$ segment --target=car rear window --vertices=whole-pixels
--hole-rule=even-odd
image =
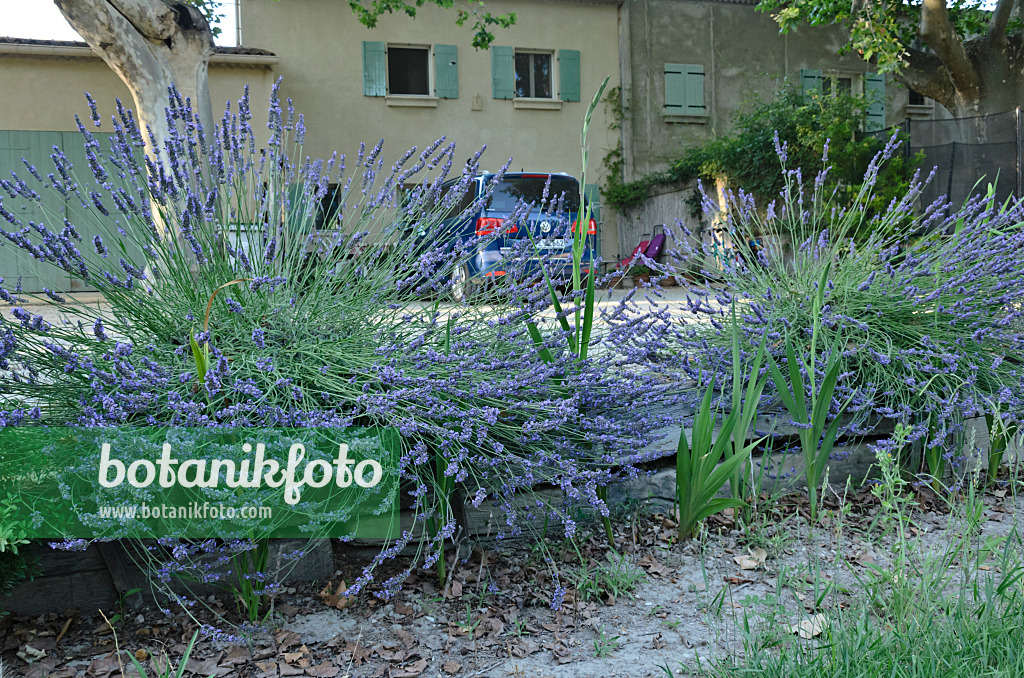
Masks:
[[[545,186],[548,179],[547,175],[507,176],[496,186],[486,209],[503,212],[512,212],[520,201],[541,206]],[[544,205],[545,209],[563,193],[562,203],[564,211],[577,212],[579,207],[579,184],[573,177],[552,176],[548,196],[549,205]]]

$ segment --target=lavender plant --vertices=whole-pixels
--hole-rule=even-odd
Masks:
[[[828,417],[836,417],[847,400],[849,419],[840,428],[839,435],[869,433],[884,418],[909,424],[911,442],[928,436],[928,419],[938,422],[932,440],[945,440],[962,428],[964,419],[981,416],[996,406],[1011,421],[1020,420],[1022,374],[1017,357],[1024,347],[1021,319],[1024,284],[1019,250],[1024,244],[1024,208],[1019,204],[996,205],[980,195],[956,210],[941,202],[919,208],[919,197],[927,179],[916,176],[909,190],[892,201],[888,209],[867,217],[879,168],[899,145],[895,136],[872,162],[856,200],[844,209],[824,190],[827,168],[807,184],[799,171],[786,169],[786,147],[776,144],[786,184],[779,197],[762,209],[744,192],[726,194],[727,209],[721,214],[715,201],[705,198],[705,209],[716,214],[730,234],[736,255],[719,268],[710,248],[690,247],[706,275],[724,280],[724,289],[695,289],[690,298],[690,310],[708,321],[679,328],[681,352],[694,359],[691,368],[710,365],[727,374],[730,370],[729,335],[720,320],[734,299],[740,304],[743,342],[748,348],[767,335],[770,356],[779,364],[791,362],[784,353],[787,335],[793,343],[797,363],[791,387],[802,385],[808,398],[811,384],[822,381],[829,368],[828,353],[817,354],[807,348],[815,336],[826,346],[837,346],[840,362]],[[858,245],[851,236],[866,229],[872,234]],[[944,449],[945,461],[957,461],[958,450]]]
[[[572,263],[570,292],[572,300],[583,296],[582,306],[576,303],[573,311],[575,323],[570,325],[548,267],[542,265],[541,270],[570,355],[576,361],[586,361],[590,347],[594,321],[596,262],[591,248],[591,261],[583,262],[583,255],[586,249],[586,227],[592,217],[592,206],[585,196],[586,176],[589,154],[587,135],[593,114],[607,86],[610,76],[603,81],[589,104],[582,124],[580,139],[581,152],[580,205],[584,207],[577,217],[579,228],[572,228]],[[536,322],[527,321],[528,330],[541,358],[550,364],[553,360],[551,350],[544,346],[542,334]],[[615,542],[610,517],[604,512],[602,516],[607,539],[614,549]],[[601,502],[607,501],[607,485],[598,485],[597,496]],[[539,256],[541,252],[531,231],[526,229],[535,254]],[[582,276],[582,267],[586,263],[588,274],[584,283]]]
[[[386,172],[381,143],[356,155],[302,160],[303,118],[281,102],[274,87],[266,142],[256,138],[247,95],[226,112],[216,130],[203,130],[188,102],[171,91],[167,115],[172,132],[156,157],[147,157],[131,112],[118,105],[113,143],[106,150],[80,121],[89,167],[73,167],[59,148],[54,148],[52,171],[27,166],[28,176],[2,180],[1,236],[23,253],[101,291],[108,305],[92,309],[70,302],[55,288],[37,296],[0,283],[0,295],[17,322],[0,328],[0,426],[295,427],[389,426],[401,433],[403,447],[398,472],[411,500],[415,527],[387,545],[348,591],[352,596],[373,582],[381,596],[394,594],[408,571],[376,583],[375,566],[416,542],[418,555],[409,566],[435,564],[457,529],[450,493],[458,485],[474,507],[490,499],[508,515],[500,538],[523,530],[518,497],[542,482],[562,488],[568,500],[606,508],[597,493],[614,468],[632,469],[659,419],[645,414],[658,391],[636,370],[631,378],[558,350],[541,359],[525,322],[549,307],[525,281],[509,277],[504,297],[525,302],[476,307],[419,302],[424,295],[444,295],[451,273],[479,244],[457,240],[445,222],[478,169],[479,152],[463,167],[457,187],[442,196],[440,188],[452,171],[456,145],[441,139],[420,152],[409,150]],[[171,539],[138,547],[138,553],[164,558],[159,580],[169,580],[202,558],[228,559],[249,549],[244,540],[191,544]],[[73,223],[54,213],[43,223],[22,223],[14,208],[19,200],[44,205],[42,196],[52,191],[83,206],[88,222]],[[58,308],[65,320],[54,325],[23,308],[31,301]],[[535,510],[563,522],[571,535],[575,525],[560,507],[533,503]],[[167,595],[187,607],[196,601],[173,591]],[[102,189],[84,189],[83,171]],[[431,519],[435,530],[418,529]]]

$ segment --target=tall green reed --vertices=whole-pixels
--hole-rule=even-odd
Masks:
[[[684,540],[690,538],[702,520],[727,508],[741,509],[747,506],[742,475],[752,452],[766,437],[747,442],[747,435],[756,414],[766,380],[759,372],[765,349],[764,338],[751,362],[747,375],[743,374],[744,361],[733,306],[733,356],[732,407],[716,435],[720,409],[713,405],[717,384],[713,377],[706,388],[703,398],[691,423],[692,441],[688,441],[685,426],[680,432],[676,453],[676,496],[679,539]],[[725,483],[730,483],[732,497],[715,497]],[[744,376],[747,387],[743,392]]]
[[[807,485],[811,523],[817,520],[819,488],[839,431],[840,418],[852,399],[852,395],[833,413],[833,398],[842,364],[840,353],[839,336],[834,340],[825,358],[823,379],[817,382],[819,329],[821,320],[813,320],[809,348],[797,347],[797,341],[787,332],[785,336],[785,351],[788,376],[784,376],[774,358],[768,353],[767,361],[776,392],[798,429],[804,465],[805,480]],[[819,318],[824,301],[824,293],[831,264],[826,264],[819,280],[813,303],[812,317]]]

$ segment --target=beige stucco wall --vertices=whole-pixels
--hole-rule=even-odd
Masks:
[[[65,49],[74,56],[49,56],[32,52],[30,48],[18,46],[7,49],[22,50],[20,54],[0,53],[0,92],[4,98],[0,109],[0,130],[69,131],[77,129],[73,115],[78,114],[90,129],[94,129],[89,121],[90,112],[83,92],[88,92],[96,101],[103,123],[99,131],[111,131],[109,119],[116,111],[115,99],[119,97],[126,106],[133,107],[132,98],[127,88],[106,64],[85,47]],[[238,99],[246,84],[250,85],[254,114],[260,115],[266,107],[261,103],[268,100],[273,77],[271,67],[217,63],[215,56],[209,74],[215,118],[219,119],[218,109],[223,113],[225,101]],[[261,124],[257,133],[266,127]]]
[[[265,113],[271,84],[282,75],[282,98],[290,96],[307,127],[304,155],[327,158],[335,151],[353,157],[364,140],[370,147],[383,137],[385,168],[412,146],[422,148],[443,135],[457,143],[456,163],[461,164],[486,144],[482,168],[495,171],[512,156],[511,169],[581,174],[580,128],[587,105],[605,76],[611,76],[609,88],[619,84],[619,6],[615,0],[587,2],[557,0],[487,1],[486,10],[499,15],[514,10],[519,20],[512,29],[496,29],[496,45],[548,50],[571,49],[580,50],[581,102],[561,102],[557,110],[517,109],[512,101],[492,99],[491,52],[473,50],[471,24],[455,26],[456,10],[422,7],[415,19],[402,15],[386,15],[373,30],[360,25],[346,2],[338,0],[240,0],[242,46],[272,51],[278,62],[272,66],[242,66],[211,63],[210,78],[215,119],[227,99],[236,99],[247,82],[251,87],[256,134],[265,133]],[[116,96],[130,104],[130,93],[104,62],[82,47],[72,57],[0,53],[0,90],[5,100],[0,109],[0,130],[75,130],[74,113],[88,120],[89,110],[82,93],[87,90],[99,103],[106,132]],[[459,98],[438,100],[435,108],[390,107],[384,97],[363,96],[362,41],[458,45]],[[598,108],[592,125],[587,183],[599,183],[602,156],[618,143],[618,130],[610,130],[603,106]],[[615,219],[606,217],[602,242],[615,243]],[[483,105],[474,111],[474,99]]]
[[[457,142],[459,163],[470,157],[482,145],[487,145],[483,167],[496,170],[511,155],[513,170],[564,171],[579,176],[581,163],[579,133],[586,107],[605,76],[611,76],[610,88],[618,83],[618,6],[611,4],[526,0],[511,2],[487,1],[485,10],[497,14],[515,10],[519,21],[510,30],[497,29],[495,44],[537,49],[578,49],[581,54],[581,102],[563,102],[559,110],[525,110],[515,108],[512,101],[492,99],[491,54],[471,47],[471,21],[461,28],[455,25],[455,11],[423,6],[415,19],[402,15],[387,15],[372,30],[361,26],[346,3],[335,0],[241,0],[242,44],[270,50],[281,58],[277,72],[283,77],[282,93],[293,98],[296,110],[304,113],[307,129],[307,151],[321,155],[332,150],[353,153],[361,140],[371,145],[384,137],[386,162],[394,159],[411,146],[423,147],[442,135]],[[362,41],[421,44],[449,44],[458,46],[459,98],[438,100],[436,108],[402,108],[389,106],[384,97],[363,96]],[[617,144],[617,132],[610,131],[601,106],[592,125],[589,184],[595,181],[606,148]],[[473,99],[478,96],[483,110],[472,111]]]
[[[788,34],[782,34],[770,14],[755,10],[756,0],[631,0],[624,4],[623,37],[625,123],[624,136],[627,181],[664,168],[689,148],[729,132],[736,114],[748,110],[759,100],[769,100],[787,80],[798,85],[801,68],[861,76],[874,68],[854,53],[839,54],[849,36],[841,27],[812,27],[804,24]],[[707,119],[696,123],[672,121],[664,116],[664,67],[666,63],[697,64],[704,65]],[[886,77],[886,121],[890,126],[916,114],[908,109],[908,90]]]

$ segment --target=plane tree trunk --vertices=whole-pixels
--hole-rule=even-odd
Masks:
[[[53,0],[69,23],[103,59],[128,87],[134,100],[134,110],[146,141],[147,151],[151,154],[168,132],[165,110],[168,104],[168,88],[173,84],[181,96],[189,98],[207,135],[213,132],[213,118],[208,82],[208,62],[214,50],[213,38],[209,23],[197,7],[170,0]]]
[[[949,17],[946,0],[923,0],[918,35],[929,50],[908,49],[908,66],[895,76],[906,86],[938,102],[958,118],[1010,111],[1024,104],[1024,37],[1020,33],[1007,35],[1006,29],[1017,0],[999,0],[992,12],[988,29],[984,35],[965,40],[960,37]]]

